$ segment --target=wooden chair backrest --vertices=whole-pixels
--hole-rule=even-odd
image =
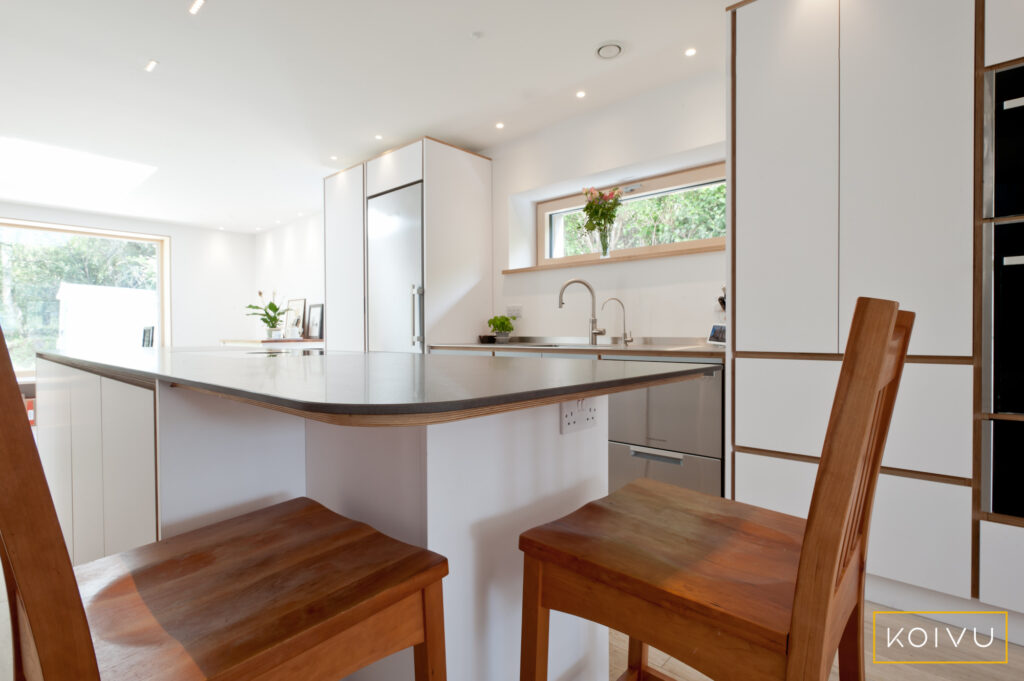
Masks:
[[[899,310],[896,302],[859,297],[855,310],[814,487],[800,559],[790,633],[788,679],[826,679],[847,621],[862,595],[871,510],[883,452],[913,325],[914,313]]]
[[[17,681],[100,681],[88,625],[69,556],[33,437],[4,336],[0,328],[0,552],[10,604]],[[17,669],[24,669],[24,678],[18,674]]]

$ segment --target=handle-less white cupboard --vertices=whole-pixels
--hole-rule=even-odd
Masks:
[[[481,333],[491,312],[491,160],[427,137],[324,179],[326,295],[325,336],[327,350],[422,352],[428,343],[459,342]]]

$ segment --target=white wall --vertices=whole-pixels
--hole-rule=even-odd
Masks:
[[[276,291],[278,303],[283,303],[290,299],[305,298],[307,305],[324,303],[324,245],[323,214],[318,212],[257,235],[255,247],[255,265],[253,276],[256,288],[263,291],[268,300],[272,292]]]
[[[223,338],[256,338],[259,331],[258,322],[253,318],[245,317],[244,305],[257,299],[253,281],[255,241],[253,235],[206,229],[176,224],[29,205],[0,202],[0,219],[27,220],[54,224],[131,232],[170,237],[170,293],[172,344],[176,346],[214,346]]]
[[[724,71],[693,77],[565,121],[481,153],[493,158],[494,311],[503,315],[508,304],[522,305],[524,317],[516,323],[516,335],[585,336],[589,314],[589,297],[580,286],[566,293],[566,308],[557,309],[557,292],[564,281],[578,276],[592,282],[600,301],[615,295],[625,301],[630,329],[635,336],[704,336],[714,321],[724,320],[716,300],[727,280],[725,251],[546,271],[501,275],[501,269],[534,265],[534,203],[579,191],[584,186],[626,182],[630,179],[725,159],[727,79]],[[616,336],[621,329],[620,313],[614,303],[598,315],[600,325]],[[481,320],[481,333],[486,332],[485,320]]]

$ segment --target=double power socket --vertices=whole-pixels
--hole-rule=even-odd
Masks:
[[[564,434],[589,428],[596,425],[598,412],[595,400],[591,397],[560,403],[560,433]]]

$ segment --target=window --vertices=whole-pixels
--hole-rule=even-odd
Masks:
[[[620,184],[624,194],[612,231],[610,242],[611,260],[662,256],[725,249],[726,193],[724,162],[710,165]],[[537,265],[544,267],[566,266],[586,261],[599,261],[600,243],[596,232],[589,233],[580,228],[585,221],[582,209],[584,201],[581,192],[574,195],[537,203]]]
[[[0,321],[18,376],[34,375],[36,351],[54,350],[78,352],[140,347],[146,327],[154,327],[156,344],[166,337],[162,285],[166,238],[36,225],[0,223]]]

